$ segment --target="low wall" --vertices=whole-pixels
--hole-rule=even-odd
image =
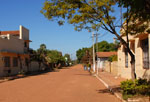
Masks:
[[[105,64],[105,71],[108,71],[106,72],[112,73],[112,74],[117,76],[118,74],[118,62],[116,61],[112,62],[106,61]]]
[[[40,67],[39,68],[39,63],[37,61],[33,61],[30,63],[29,70],[29,71],[33,72],[31,71],[38,71],[43,69],[44,68],[45,68],[43,64],[41,63]]]

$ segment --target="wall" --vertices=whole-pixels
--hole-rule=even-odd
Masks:
[[[106,61],[105,64],[105,71],[106,71],[116,76],[118,75],[118,62],[116,61],[112,62]]]
[[[0,39],[0,51],[9,52],[22,53],[24,53],[23,45],[24,47],[24,41],[20,39],[18,39],[15,37],[11,35],[9,35],[9,39],[1,38]]]
[[[20,39],[27,40],[29,40],[29,30],[27,29],[21,25],[20,26]]]
[[[38,71],[43,69],[44,68],[45,68],[43,64],[42,63],[40,69],[39,67],[39,63],[36,61],[32,61],[30,64],[29,72],[30,70],[31,72],[34,71]]]
[[[136,37],[135,39],[134,37],[135,51],[135,67],[136,77],[139,78],[148,78],[149,80],[150,76],[150,69],[144,69],[143,66],[142,50],[141,45],[141,40],[145,38],[146,37],[140,38]],[[128,65],[129,65],[127,69],[125,66],[125,55],[123,49],[123,47],[122,44],[120,49],[118,49],[118,75],[120,75],[122,77],[129,79],[131,79],[131,65],[130,63],[131,59],[130,55],[128,55],[129,59],[128,60]],[[148,35],[149,45],[149,50],[150,48],[150,42],[149,38],[150,40],[150,35]],[[150,55],[149,57],[149,63],[150,61]],[[150,54],[150,49],[149,51],[149,56]]]
[[[28,69],[25,62],[25,58],[29,58],[29,57],[27,54],[26,56],[22,54],[20,56],[19,54],[20,58],[18,56],[18,54],[14,53],[0,53],[0,76],[1,76],[16,75],[21,72],[22,69],[25,73],[26,71],[27,73]],[[4,57],[10,57],[10,67],[5,67],[4,64]],[[13,67],[13,57],[17,57],[18,59],[18,65],[19,66]],[[9,75],[8,70],[11,70],[11,72]]]
[[[108,58],[98,58],[97,68],[98,67],[100,69],[104,69],[105,63],[106,60],[107,62]]]

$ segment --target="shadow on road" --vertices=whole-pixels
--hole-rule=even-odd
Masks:
[[[121,92],[121,88],[116,86],[116,87],[111,88],[107,89],[96,90],[99,92],[97,93],[108,93],[113,94],[115,92]]]
[[[86,76],[92,76],[89,74],[76,74],[74,75]]]
[[[11,81],[17,79],[25,78],[33,76],[45,75],[49,73],[50,72],[58,72],[63,69],[70,69],[68,67],[64,67],[62,68],[56,68],[53,70],[42,70],[33,72],[29,72],[25,74],[18,75],[6,77],[1,77],[0,79],[0,83],[6,82],[7,81]]]

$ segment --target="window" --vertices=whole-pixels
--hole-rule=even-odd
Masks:
[[[28,65],[29,61],[28,58],[25,58],[25,65],[28,66],[29,64]]]
[[[18,65],[18,58],[17,57],[13,57],[13,67],[17,67]]]
[[[145,69],[149,68],[149,60],[148,47],[148,39],[145,39],[141,41],[142,45],[141,43],[142,46],[143,56],[142,60],[143,58],[143,68],[147,68]]]
[[[27,42],[24,42],[24,47],[27,47]]]
[[[125,67],[128,68],[128,53],[126,49],[125,50]]]
[[[6,67],[10,67],[10,57],[4,57],[4,66]]]

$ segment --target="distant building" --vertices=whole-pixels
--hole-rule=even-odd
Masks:
[[[105,61],[108,61],[108,58],[113,55],[117,55],[117,52],[97,52],[97,59],[98,57],[97,62],[97,67],[101,69],[104,69]]]
[[[0,31],[0,76],[5,76],[18,74],[18,73],[23,71],[26,72],[28,70],[29,66],[28,61],[29,63],[29,42],[30,44],[29,35],[29,30],[22,26],[20,26],[20,29],[16,31]]]

